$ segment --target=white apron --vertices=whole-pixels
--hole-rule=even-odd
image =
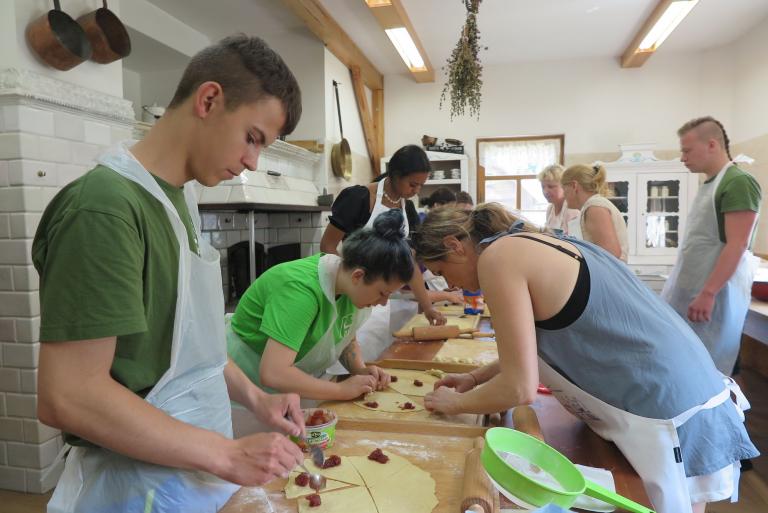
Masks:
[[[231,437],[232,431],[228,392],[223,373],[227,360],[223,324],[224,305],[218,252],[200,237],[200,219],[191,183],[184,186],[185,199],[195,228],[201,254],[198,258],[190,249],[186,229],[173,205],[153,178],[124,147],[120,146],[101,156],[99,162],[142,186],[165,207],[179,245],[178,287],[170,363],[170,367],[146,397],[146,401],[178,420]],[[69,452],[64,470],[47,508],[48,513],[143,512],[171,513],[176,512],[212,513],[219,510],[239,487],[204,472],[182,470],[141,462],[102,448],[75,447]]]
[[[582,420],[596,433],[604,439],[614,442],[641,478],[648,496],[658,513],[692,513],[692,507],[678,438],[677,429],[700,411],[716,407],[730,399],[733,392],[737,399],[736,407],[743,420],[743,410],[750,406],[738,387],[730,378],[726,378],[726,388],[703,404],[693,407],[671,419],[656,419],[638,416],[610,405],[579,388],[539,358],[539,377],[541,382],[549,388],[557,399],[568,411]],[[738,489],[738,461],[734,466],[734,495]]]
[[[370,319],[358,330],[357,338],[365,359],[375,359],[390,346],[393,340],[391,333],[399,328],[392,329],[391,321],[392,309],[392,302],[396,301],[404,303],[412,303],[408,300],[390,300],[384,305],[377,305],[372,308]],[[364,228],[372,228],[375,219],[381,214],[391,209],[382,203],[384,188],[384,182],[390,178],[387,178],[378,182],[376,199],[369,219]],[[404,220],[403,225],[405,237],[409,236],[409,225],[406,213],[406,206],[405,199],[401,197],[401,208]],[[402,304],[398,311],[402,310],[410,312],[413,310],[406,304]]]
[[[567,222],[567,235],[568,235],[577,239],[583,240],[583,237],[581,227],[581,217],[580,215],[575,218]]]
[[[749,250],[745,251],[734,273],[715,298],[715,304],[709,322],[692,322],[687,318],[688,306],[700,292],[715,266],[724,246],[719,238],[717,217],[715,205],[715,193],[727,169],[726,167],[709,183],[702,184],[692,205],[685,234],[676,264],[662,291],[662,297],[686,320],[702,341],[712,357],[717,368],[725,375],[731,374],[738,355],[743,326],[751,299],[751,286],[758,261]]]
[[[320,377],[325,373],[325,369],[337,361],[343,351],[352,341],[358,328],[366,321],[370,314],[370,308],[356,309],[354,314],[348,319],[341,320],[345,325],[345,334],[337,344],[334,335],[334,327],[337,321],[336,298],[335,284],[337,275],[341,266],[341,258],[333,254],[324,254],[319,261],[318,277],[321,289],[333,308],[332,318],[328,328],[317,344],[313,347],[299,360],[294,363],[295,367],[312,376]],[[229,352],[252,381],[265,390],[272,391],[260,384],[259,369],[262,357],[252,349],[232,330],[228,322],[227,337]]]

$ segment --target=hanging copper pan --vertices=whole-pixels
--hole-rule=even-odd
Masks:
[[[82,27],[72,18],[61,10],[59,0],[54,0],[54,9],[33,21],[27,26],[26,33],[27,42],[34,52],[47,64],[57,69],[65,71],[70,69],[90,58],[92,54],[92,47]]]
[[[333,86],[334,86],[341,137],[342,137],[340,142],[332,146],[331,155],[331,160],[332,170],[335,176],[344,178],[346,180],[350,180],[352,175],[352,167],[351,152],[349,144],[343,135],[343,129],[340,111],[338,88],[338,83],[333,79]]]
[[[128,56],[131,52],[131,41],[126,28],[116,15],[108,9],[107,1],[103,0],[103,7],[79,17],[77,21],[84,30],[93,48],[92,60],[102,64],[106,64]]]

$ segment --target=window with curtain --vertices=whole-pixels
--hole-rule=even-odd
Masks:
[[[534,223],[544,226],[546,217],[547,202],[543,195],[537,175],[545,166],[564,162],[564,134],[547,136],[477,139],[477,196],[479,202],[498,202],[504,204],[508,209]]]

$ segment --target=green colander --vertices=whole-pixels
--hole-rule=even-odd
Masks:
[[[567,509],[571,507],[578,497],[583,494],[606,502],[633,513],[655,513],[654,511],[609,490],[585,478],[575,465],[558,451],[533,436],[512,429],[496,427],[488,430],[485,435],[485,444],[481,454],[482,465],[491,478],[503,488],[527,503],[537,507],[546,505],[551,503]],[[516,454],[549,474],[561,485],[562,489],[556,489],[528,477],[511,466],[500,456],[499,452]]]

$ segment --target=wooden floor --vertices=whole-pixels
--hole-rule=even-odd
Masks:
[[[763,455],[753,461],[754,470],[742,474],[740,485],[740,501],[735,504],[722,502],[709,505],[706,513],[768,513],[768,452],[768,393],[768,380],[753,371],[746,369],[737,378],[753,407],[747,414],[747,427],[753,441]],[[0,512],[5,513],[43,513],[50,494],[40,495],[19,493],[0,490]]]

